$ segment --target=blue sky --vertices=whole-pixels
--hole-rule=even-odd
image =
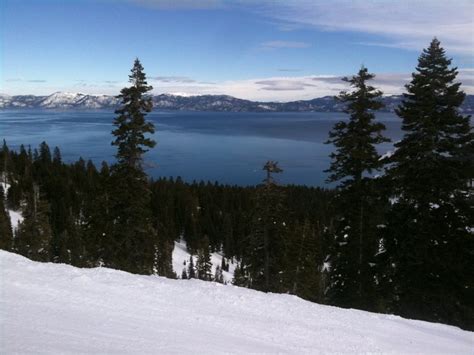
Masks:
[[[344,87],[338,77],[353,74],[363,64],[378,76],[377,84],[388,94],[399,93],[416,65],[417,57],[433,36],[438,37],[460,70],[460,78],[467,92],[474,93],[474,44],[473,1],[413,0],[409,1],[341,0],[330,1],[224,0],[0,0],[0,92],[6,94],[49,94],[56,91],[115,94],[125,85],[134,58],[139,56],[156,93],[207,94],[226,94],[249,99],[285,101],[332,95]]]

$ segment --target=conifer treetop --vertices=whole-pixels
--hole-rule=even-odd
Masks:
[[[343,91],[335,98],[346,105],[344,112],[349,115],[349,121],[341,121],[337,123],[329,134],[328,144],[333,144],[337,150],[330,155],[332,161],[330,167],[326,172],[330,173],[328,181],[333,182],[344,180],[342,186],[355,182],[360,182],[365,173],[371,173],[381,167],[380,157],[374,145],[389,141],[381,132],[386,128],[381,122],[373,122],[375,118],[374,112],[384,106],[378,99],[383,95],[381,91],[368,84],[376,75],[369,73],[367,68],[362,66],[356,75],[351,77],[345,77],[341,80],[348,82],[353,91]]]
[[[435,201],[443,195],[449,196],[452,191],[465,185],[465,181],[470,177],[465,175],[472,171],[472,142],[474,137],[470,123],[470,116],[462,115],[459,109],[466,95],[460,88],[461,83],[456,81],[457,67],[451,67],[451,59],[447,58],[439,40],[434,37],[428,48],[424,49],[419,58],[416,70],[412,75],[412,81],[406,85],[407,92],[401,104],[396,110],[397,115],[402,119],[402,129],[405,133],[403,139],[394,145],[397,149],[391,159],[393,165],[390,171],[392,178],[398,181],[396,185],[403,191],[406,197],[410,196],[416,199],[422,196],[426,201],[431,200]],[[414,165],[413,161],[422,161],[423,159],[423,164]],[[420,181],[420,176],[426,178],[424,182]]]
[[[263,168],[266,172],[266,178],[264,179],[264,183],[268,185],[275,184],[275,180],[273,176],[272,177],[272,173],[281,173],[284,171],[278,166],[278,162],[277,162],[270,160],[265,163],[265,164]]]
[[[117,128],[111,133],[116,137],[112,144],[119,147],[116,156],[120,165],[127,166],[141,170],[142,168],[142,157],[148,150],[156,145],[156,141],[144,136],[147,134],[153,134],[155,130],[153,123],[145,121],[146,114],[152,110],[152,97],[145,95],[154,88],[147,83],[143,67],[137,57],[129,76],[129,82],[133,85],[123,88],[118,96],[122,102],[122,106],[114,112],[118,115],[114,120],[114,124]]]

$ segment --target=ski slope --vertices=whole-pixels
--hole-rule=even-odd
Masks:
[[[341,353],[374,353],[473,354],[474,334],[454,327],[353,310],[346,310],[307,302],[293,296],[262,293],[247,289],[196,280],[172,280],[154,276],[140,276],[105,268],[81,269],[66,265],[33,262],[23,257],[0,250],[0,353],[45,353],[64,354],[68,353],[203,354],[232,353]]]

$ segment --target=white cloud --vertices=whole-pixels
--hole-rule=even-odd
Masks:
[[[312,87],[316,86],[312,83],[305,82],[307,80],[303,80],[295,79],[297,80],[279,79],[269,79],[257,81],[254,83],[261,86],[261,90],[280,91],[300,91],[305,90],[306,87]]]
[[[224,9],[231,10],[235,8],[245,9],[261,14],[277,22],[276,26],[282,31],[290,31],[307,27],[313,27],[328,31],[359,32],[383,37],[378,40],[359,42],[361,44],[409,49],[419,51],[427,46],[432,38],[436,36],[448,51],[473,56],[474,52],[474,0],[309,0],[124,0],[138,5],[158,9]],[[296,47],[285,41],[273,41],[266,48],[304,48],[296,44],[307,45],[302,42],[294,42]]]
[[[274,77],[243,80],[225,81],[211,84],[203,83],[194,83],[190,85],[184,84],[170,83],[159,85],[154,88],[155,93],[170,93],[177,92],[188,95],[217,94],[224,94],[240,98],[252,100],[271,101],[288,101],[310,99],[330,95],[336,95],[342,90],[349,89],[346,83],[341,80],[342,76],[330,75],[316,76]],[[385,95],[391,95],[400,94],[405,91],[404,85],[411,80],[411,73],[382,73],[377,75],[373,82],[374,86],[382,90]],[[474,94],[474,69],[465,69],[459,71],[458,80],[463,83],[462,88],[467,94]]]
[[[151,77],[150,76],[149,81],[154,81],[162,83],[193,83],[197,81],[193,79],[185,76],[157,76],[155,77]]]
[[[310,44],[305,42],[291,41],[286,41],[276,40],[274,41],[269,41],[261,43],[260,47],[264,49],[270,49],[289,48],[307,48],[311,46]]]
[[[153,82],[154,94],[169,93],[178,93],[184,96],[209,94],[213,95],[224,94],[244,99],[266,101],[285,101],[304,100],[331,95],[336,95],[342,90],[350,89],[342,80],[340,75],[313,75],[311,76],[283,76],[214,82],[206,82],[181,79],[186,77],[180,76],[158,77],[166,79]],[[128,82],[107,81],[99,82],[79,80],[69,85],[61,85],[53,86],[53,83],[34,85],[36,83],[22,84],[15,82],[5,82],[3,91],[11,95],[26,94],[46,95],[58,91],[75,92],[79,90],[89,94],[100,94],[117,95],[122,87],[129,86]],[[385,95],[402,94],[405,90],[403,86],[411,80],[411,73],[377,73],[372,85],[382,90]],[[469,94],[474,94],[474,69],[460,69],[457,80],[462,83],[462,90]]]
[[[378,1],[368,0],[336,0],[332,1],[320,0],[264,1],[256,8],[260,13],[290,25],[295,24],[312,27],[328,31],[344,31],[365,33],[382,36],[387,40],[370,42],[366,44],[419,50],[427,46],[430,40],[435,36],[439,38],[445,48],[449,51],[470,55],[474,54],[474,0],[458,0],[454,1],[440,0],[382,0]]]
[[[302,71],[302,69],[294,68],[278,68],[277,71],[284,72],[298,72]]]
[[[14,82],[12,83],[18,82],[35,83],[44,83],[48,81],[44,79],[31,79],[13,78],[8,78],[4,80],[6,81],[4,82]]]

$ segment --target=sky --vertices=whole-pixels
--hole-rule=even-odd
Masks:
[[[46,95],[59,91],[117,95],[122,87],[127,86],[128,74],[135,58],[141,60],[154,93],[168,93],[185,95],[224,94],[246,99],[266,101],[288,101],[334,95],[346,88],[340,77],[356,74],[362,64],[377,76],[374,82],[386,95],[399,94],[415,69],[420,52],[436,35],[459,70],[458,78],[465,92],[474,94],[474,1],[470,0],[331,0],[20,0],[0,0],[0,93],[11,95],[29,94]]]

